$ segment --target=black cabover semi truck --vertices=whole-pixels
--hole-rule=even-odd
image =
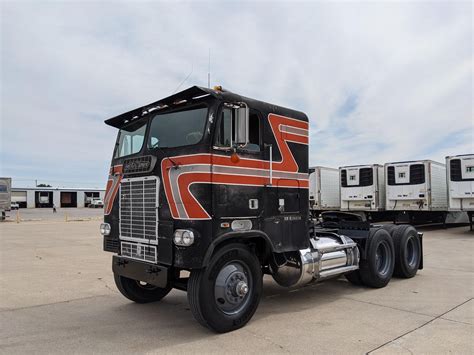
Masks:
[[[301,112],[237,95],[218,87],[211,89],[194,86],[174,95],[107,120],[107,124],[119,129],[111,165],[104,205],[104,222],[101,226],[104,250],[114,253],[112,264],[116,284],[120,292],[130,300],[140,303],[159,301],[174,288],[186,291],[192,313],[199,323],[217,332],[232,331],[245,325],[255,313],[261,297],[263,274],[269,274],[282,286],[295,287],[343,275],[352,283],[378,288],[386,286],[393,274],[406,278],[413,277],[422,266],[422,235],[409,225],[371,225],[348,213],[328,213],[318,222],[310,217],[308,194],[308,156],[309,128],[308,117]]]

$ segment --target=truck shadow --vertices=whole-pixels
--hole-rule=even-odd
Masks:
[[[153,330],[147,343],[140,345],[147,347],[151,350],[161,349],[172,346],[174,350],[187,343],[213,339],[217,341],[223,341],[231,336],[234,342],[236,337],[248,337],[250,329],[245,327],[236,331],[225,334],[217,334],[199,325],[194,319],[190,310],[185,292],[174,291],[167,297],[159,303],[141,305],[132,303],[121,304],[114,307],[124,324],[137,324],[138,327],[129,327],[118,330],[115,336],[131,338],[135,336],[144,337],[148,331]],[[368,291],[367,288],[353,286],[343,278],[331,280],[297,289],[289,289],[278,286],[270,277],[265,277],[264,284],[264,294],[256,313],[248,325],[254,327],[262,326],[268,316],[278,314],[287,314],[291,317],[297,317],[297,313],[317,307],[324,307],[347,295]]]

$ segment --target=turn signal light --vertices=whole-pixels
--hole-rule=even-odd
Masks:
[[[240,159],[237,153],[235,151],[233,154],[232,152],[231,158],[231,162],[235,164],[239,162],[240,160]]]

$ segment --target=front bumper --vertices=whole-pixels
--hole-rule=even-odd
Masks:
[[[112,261],[112,269],[114,274],[136,280],[142,281],[159,287],[164,288],[168,285],[168,268],[164,266],[147,263],[115,255],[114,254]]]

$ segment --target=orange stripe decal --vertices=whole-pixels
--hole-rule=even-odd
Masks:
[[[233,163],[228,155],[198,154],[171,157],[179,166],[175,168],[169,158],[164,158],[161,163],[163,184],[166,197],[170,208],[171,214],[174,219],[212,219],[208,213],[190,191],[191,184],[219,184],[249,186],[265,186],[270,184],[270,162],[265,160],[241,158],[237,164]],[[299,167],[288,145],[291,142],[308,146],[308,133],[309,123],[275,114],[269,114],[268,119],[282,158],[281,161],[272,163],[273,178],[272,185],[280,187],[309,189],[308,177],[307,173],[299,173]]]

